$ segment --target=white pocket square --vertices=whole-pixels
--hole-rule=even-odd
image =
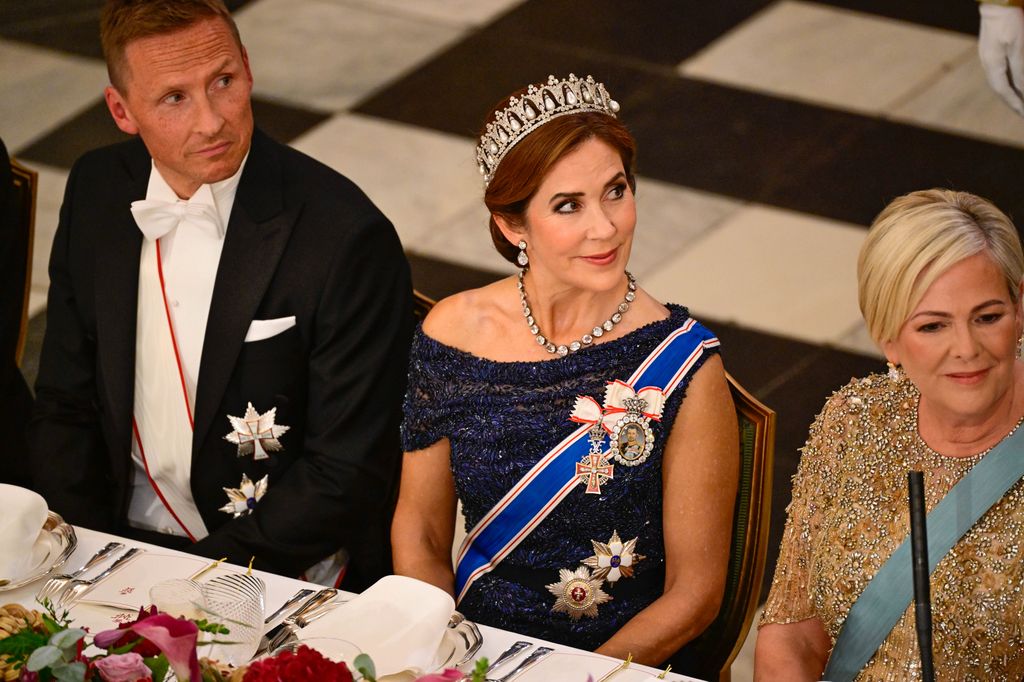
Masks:
[[[266,320],[253,320],[250,325],[244,340],[246,343],[264,340],[280,334],[285,331],[296,325],[296,316],[290,316],[286,317]]]

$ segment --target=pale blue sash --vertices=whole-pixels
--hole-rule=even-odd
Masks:
[[[910,535],[909,534],[878,571],[853,605],[838,636],[823,677],[831,682],[846,682],[854,679],[873,656],[911,603],[913,596],[913,585]],[[1020,428],[996,446],[957,483],[926,517],[929,573],[933,572],[938,563],[949,551],[975,524],[1024,474],[1024,428]]]

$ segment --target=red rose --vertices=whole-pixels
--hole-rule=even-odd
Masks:
[[[353,682],[353,676],[345,663],[331,661],[315,650],[303,645],[296,652],[284,651],[271,658],[264,659],[253,663],[247,670],[242,682],[286,682],[310,680],[321,682]]]

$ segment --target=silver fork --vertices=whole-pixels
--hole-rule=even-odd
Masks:
[[[530,647],[535,645],[524,640],[520,640],[511,646],[503,651],[494,661],[494,663],[490,664],[484,672],[484,675],[489,675],[509,662]]]
[[[35,597],[37,601],[41,602],[45,599],[53,600],[68,584],[68,582],[78,577],[107,558],[112,553],[122,548],[123,544],[119,542],[110,542],[99,550],[78,569],[68,574],[60,574],[51,576],[38,592]]]
[[[61,592],[55,607],[69,607],[83,594],[100,582],[108,577],[136,556],[144,552],[142,548],[135,547],[129,549],[101,573],[88,580],[77,578],[68,581],[66,588]]]

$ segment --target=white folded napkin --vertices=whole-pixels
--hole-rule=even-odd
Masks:
[[[30,490],[7,484],[0,484],[0,495],[5,511],[0,517],[0,579],[13,581],[24,576],[38,558],[34,556],[33,548],[39,538],[47,518],[47,503],[41,496]]]
[[[334,637],[351,642],[373,659],[379,677],[409,670],[426,671],[433,662],[455,606],[454,600],[448,593],[427,583],[406,577],[393,575],[384,577],[355,598],[302,629],[299,634],[300,639],[316,637]]]

